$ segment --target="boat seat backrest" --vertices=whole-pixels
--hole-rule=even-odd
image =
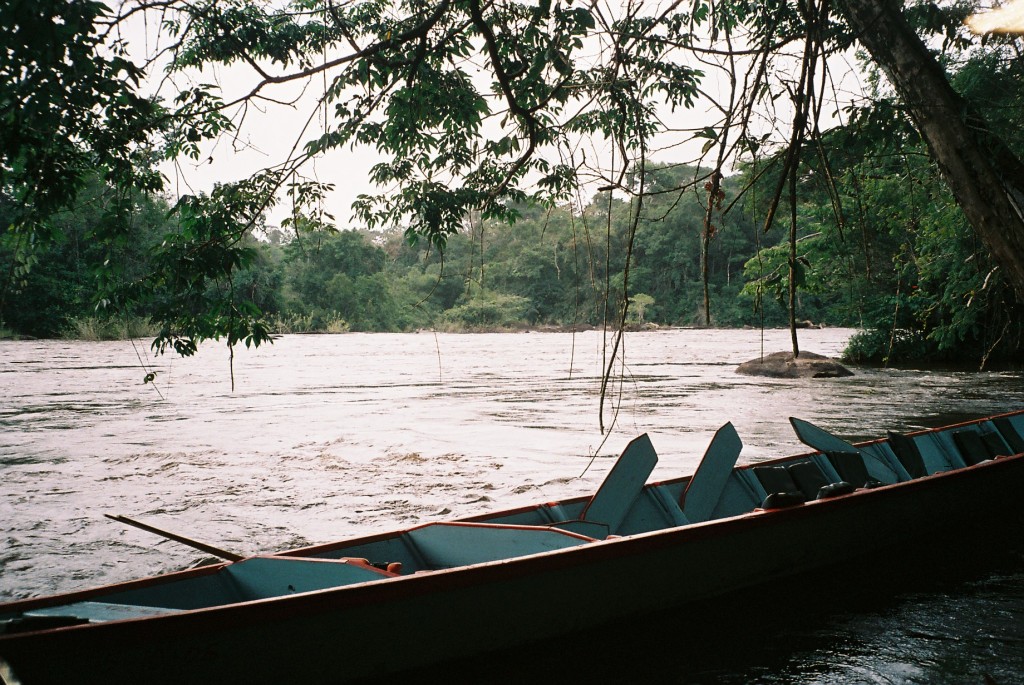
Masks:
[[[802,493],[802,491],[785,467],[781,466],[757,466],[753,468],[754,473],[767,494],[782,493]]]
[[[1024,437],[1024,411],[1003,417],[1008,421],[1018,435]]]
[[[883,443],[876,443],[859,448],[825,430],[809,422],[792,416],[790,421],[798,437],[801,441],[817,450],[819,454],[810,457],[817,464],[827,479],[833,482],[845,482],[857,487],[872,487],[882,484],[890,484],[911,478],[892,450]],[[833,459],[832,455],[839,455]]]
[[[933,431],[914,436],[914,439],[924,460],[926,471],[930,474],[963,468],[969,464],[962,458],[959,450],[954,443],[948,431]]]
[[[762,483],[754,471],[754,467],[746,467],[734,469],[734,480],[742,486],[742,489],[749,493],[750,497],[756,502],[755,507],[760,505],[769,493],[765,489]]]
[[[734,468],[727,481],[718,502],[713,510],[709,520],[733,516],[750,512],[756,508],[760,507],[767,495],[764,491],[763,487],[749,469]]]
[[[829,483],[845,482],[844,480],[835,469],[825,453],[819,453],[813,454],[809,457],[809,461],[816,465]]]
[[[952,432],[952,438],[961,456],[967,464],[972,465],[980,463],[989,459],[996,455],[991,454],[990,449],[982,438],[980,432],[972,428]]]
[[[603,524],[607,526],[610,533],[615,533],[619,528],[642,491],[644,485],[658,461],[657,455],[647,434],[643,434],[629,443],[581,514],[580,520]]]
[[[816,499],[821,489],[829,484],[829,482],[817,465],[809,461],[804,461],[789,465],[786,470],[796,484],[802,494],[809,500]]]
[[[852,451],[856,449],[851,444],[827,431],[805,420],[790,416],[790,422],[799,439],[805,444],[820,452],[837,451]]]
[[[805,461],[800,461],[787,466],[787,470],[805,498],[809,500],[814,499],[825,499],[853,492],[856,488],[847,481],[839,480],[831,480],[813,459]]]
[[[881,441],[862,446],[859,451],[868,469],[869,476],[876,479],[885,484],[891,484],[912,479],[893,451],[887,440]]]
[[[916,443],[912,437],[895,432],[890,431],[887,433],[889,445],[899,461],[911,478],[918,478],[928,475],[922,455]]]
[[[992,426],[979,426],[981,438],[988,452],[993,458],[1003,456],[1009,456],[1015,453],[997,430]]]
[[[858,488],[864,488],[871,481],[865,461],[859,452],[843,451],[828,452],[827,457],[842,480],[847,482]]]
[[[1024,452],[1024,440],[1008,417],[1000,417],[992,420],[994,426],[1014,454],[1018,454]]]
[[[706,521],[710,519],[724,492],[731,474],[742,449],[742,443],[732,423],[725,423],[716,433],[680,499],[680,506],[686,518],[694,522]]]
[[[692,522],[684,514],[678,503],[678,495],[674,495],[671,490],[674,485],[668,484],[657,484],[644,489],[643,492],[660,513],[662,518],[669,527],[686,525]]]

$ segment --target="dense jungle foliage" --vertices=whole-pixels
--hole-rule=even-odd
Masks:
[[[970,4],[857,0],[798,2],[589,6],[463,2],[272,3],[225,0],[157,3],[42,0],[0,6],[0,173],[0,329],[8,335],[96,337],[153,334],[156,348],[190,354],[203,339],[259,345],[275,332],[605,326],[658,325],[778,326],[798,321],[862,328],[846,353],[853,361],[1019,362],[1024,330],[1018,297],[1024,292],[1023,216],[1014,200],[1024,187],[1021,122],[1024,57],[1020,37],[968,37],[961,24]],[[313,114],[324,128],[298,134],[292,155],[214,188],[169,200],[160,164],[172,159],[211,163],[223,136],[238,140],[249,109],[274,103],[273,86],[294,82],[319,87]],[[332,184],[303,175],[306,163],[357,146],[373,148],[381,160],[368,173],[381,192],[361,197],[355,208],[359,223],[337,228],[325,202]],[[653,164],[677,147],[663,112],[694,107],[711,75],[732,87],[708,105],[722,117],[685,136],[705,143],[699,158],[684,164]],[[846,53],[861,44],[860,69],[870,87],[849,105],[828,94],[828,60]],[[160,15],[152,28],[168,47],[135,62],[121,29],[153,10]],[[256,79],[240,97],[201,79],[205,69],[249,67]],[[610,161],[575,159],[582,138],[615,150]],[[884,9],[892,46],[859,27]],[[282,226],[268,226],[266,217],[283,201],[294,209]],[[159,67],[173,92],[151,94],[144,88]],[[921,90],[899,70],[905,63],[922,67]],[[835,107],[840,126],[820,126],[824,107]],[[989,184],[973,170],[1001,178]]]
[[[401,230],[290,231],[263,226],[246,239],[246,260],[230,281],[215,285],[228,300],[258,309],[271,332],[404,331],[425,328],[459,331],[613,326],[620,307],[628,255],[631,325],[703,325],[701,251],[706,197],[701,171],[692,167],[665,165],[649,169],[648,192],[630,254],[628,248],[633,205],[606,192],[596,194],[580,216],[566,208],[522,207],[516,224],[476,220],[449,238],[444,252],[423,243],[411,245]],[[872,139],[862,121],[830,134],[832,171],[838,181],[845,221],[840,224],[826,187],[812,173],[802,179],[799,225],[798,318],[810,325],[862,327],[846,354],[852,361],[894,363],[914,361],[981,363],[1016,360],[1021,335],[1011,290],[1004,286],[909,128]],[[151,250],[179,230],[167,202],[140,194],[134,199],[133,232],[114,252],[89,243],[90,224],[103,221],[113,201],[95,180],[78,208],[55,217],[63,238],[4,297],[2,319],[7,334],[96,338],[153,334],[149,318],[166,303],[158,297],[138,298],[113,317],[96,308],[97,279],[107,277],[102,264],[114,260],[125,283],[145,283]],[[766,175],[752,186],[753,167],[724,181],[723,215],[716,218],[708,256],[711,321],[714,326],[786,326],[787,248],[784,231],[762,232]],[[10,267],[11,247],[0,242],[0,261]]]

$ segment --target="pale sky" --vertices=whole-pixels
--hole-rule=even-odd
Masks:
[[[328,74],[326,83],[323,75],[270,88],[264,93],[275,100],[255,103],[246,111],[236,110],[231,117],[242,125],[235,136],[226,136],[204,148],[200,161],[181,159],[164,167],[172,194],[183,194],[210,190],[216,182],[239,180],[265,166],[281,163],[306,141],[323,133],[332,123],[316,105],[330,78]],[[321,182],[334,184],[336,190],[328,197],[325,209],[334,216],[339,228],[355,227],[350,206],[360,193],[377,192],[367,178],[368,170],[382,158],[375,150],[367,148],[335,151],[307,164],[304,174]],[[652,162],[691,162],[699,157],[704,140],[690,140],[690,131],[718,123],[719,116],[705,99],[690,110],[663,111],[664,123],[672,130],[660,136],[653,146]],[[219,84],[225,101],[248,93],[259,78],[249,66],[234,65],[191,76],[193,81]],[[160,46],[153,26],[138,22],[125,33],[131,40],[133,54],[151,54]],[[831,66],[837,89],[847,95],[860,92],[860,84],[845,55],[833,58]],[[776,136],[788,136],[790,104],[781,97],[777,113],[763,112],[757,125],[763,132],[776,127]],[[152,89],[170,100],[187,80],[180,74],[163,81],[163,70],[154,70],[149,82]],[[588,160],[607,168],[611,159],[610,147],[603,141],[584,141],[576,154],[585,153]],[[728,87],[724,78],[687,56],[692,65],[704,69],[707,76],[702,86],[715,97],[724,97]],[[286,197],[270,214],[268,223],[276,226],[289,212]],[[281,68],[267,65],[270,73],[282,73]],[[712,164],[713,152],[706,161]]]

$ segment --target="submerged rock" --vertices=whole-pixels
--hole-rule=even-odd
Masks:
[[[783,378],[832,378],[850,376],[855,374],[835,360],[812,352],[801,352],[798,358],[794,359],[793,355],[790,351],[772,353],[763,357],[742,363],[737,367],[736,372],[741,374]]]

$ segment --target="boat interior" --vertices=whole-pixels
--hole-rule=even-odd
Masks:
[[[696,472],[691,477],[645,485],[658,459],[648,435],[637,437],[627,446],[593,497],[551,503],[459,521],[428,523],[403,531],[197,569],[70,596],[76,600],[0,614],[0,634],[56,626],[139,618],[274,598],[579,547],[609,539],[690,525],[762,510],[791,507],[941,473],[1024,452],[1024,412],[907,435],[889,432],[887,438],[856,447],[804,420],[790,419],[799,438],[816,452],[758,464],[735,466],[743,444],[730,423],[717,432]]]
[[[643,485],[656,463],[653,447],[645,434],[629,444],[593,498],[550,503],[473,519],[462,523],[430,523],[383,539],[301,552],[330,557],[350,556],[400,561],[404,573],[440,569],[546,551],[555,542],[543,539],[541,531],[564,530],[581,534],[587,539],[558,539],[559,546],[572,546],[591,541],[633,535],[742,515],[760,509],[776,509],[902,482],[1024,452],[1024,413],[908,435],[889,433],[888,438],[856,447],[807,422],[792,418],[797,435],[817,452],[756,464],[735,466],[742,444],[729,423],[717,432],[693,477]],[[617,470],[634,472],[629,483]],[[493,536],[495,544],[484,544],[486,537]],[[615,502],[594,504],[603,497]]]

